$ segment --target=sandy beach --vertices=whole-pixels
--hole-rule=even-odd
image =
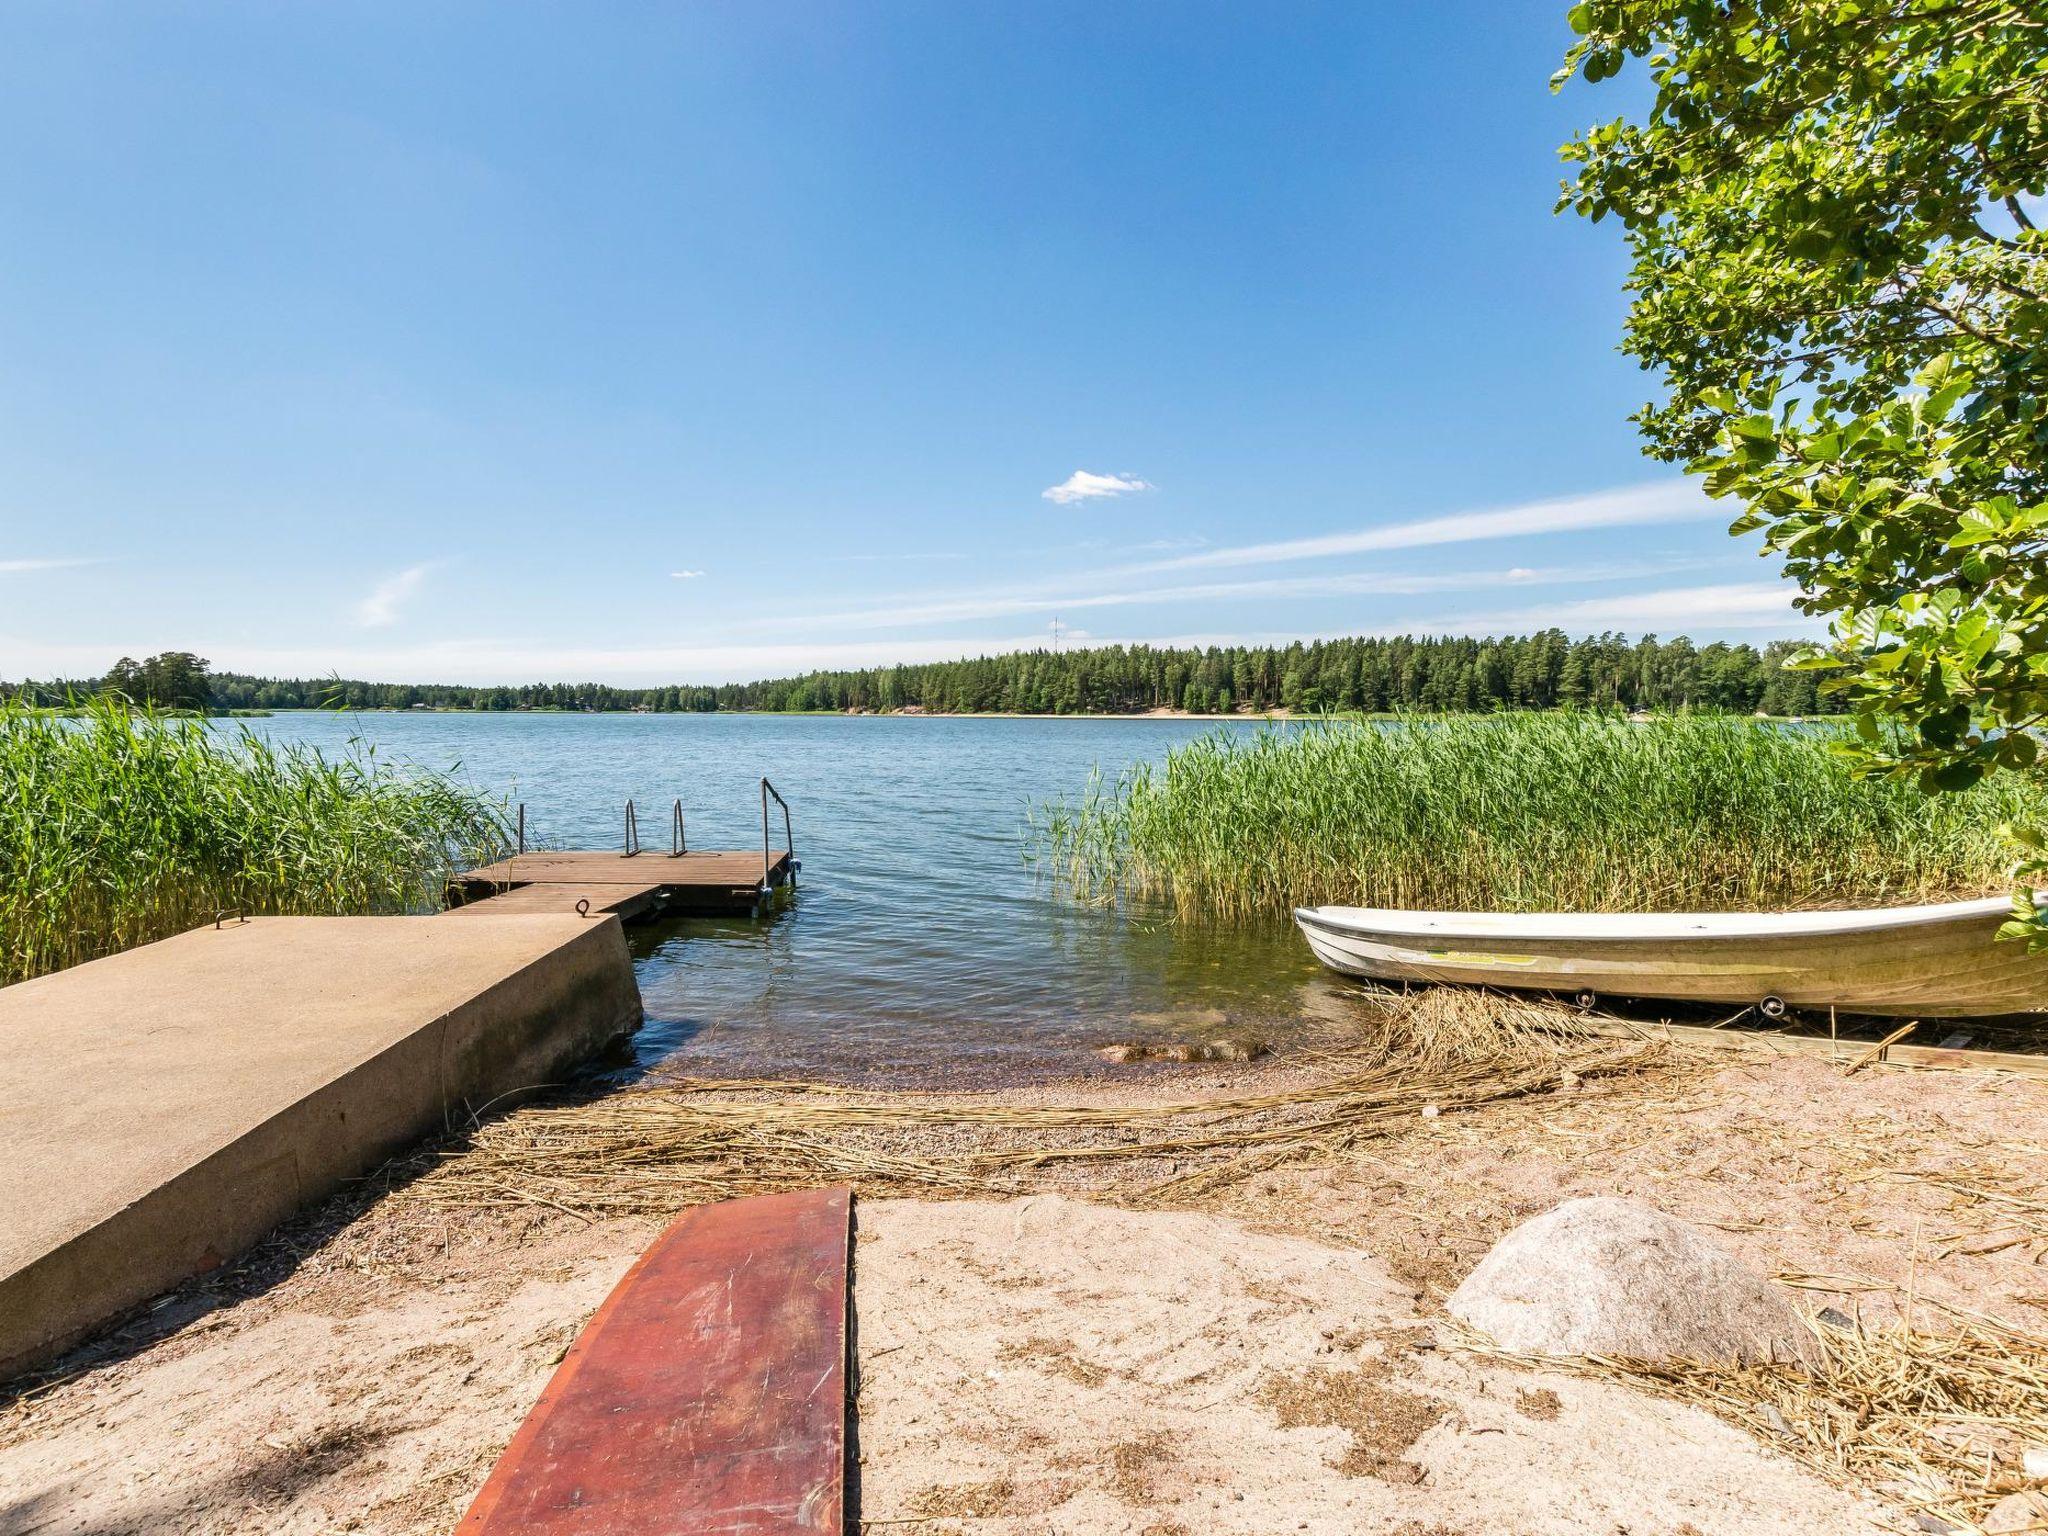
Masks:
[[[1382,1530],[1408,1533],[1817,1532],[1891,1529],[1915,1491],[1819,1467],[1797,1435],[1764,1435],[1619,1381],[1523,1366],[1472,1350],[1442,1299],[1502,1232],[1573,1194],[1628,1194],[1696,1224],[1802,1300],[1877,1322],[1909,1310],[1936,1328],[1948,1306],[2048,1327],[2048,1147],[2020,1133],[2048,1113],[2048,1084],[1991,1073],[1863,1069],[1756,1051],[1666,1056],[1637,1069],[1442,1113],[1256,1170],[1237,1159],[1163,1197],[1161,1159],[1082,1161],[964,1199],[906,1198],[901,1178],[877,1178],[856,1205],[857,1506],[866,1529],[958,1532]],[[0,1416],[0,1529],[24,1533],[365,1531],[420,1536],[452,1526],[587,1316],[665,1219],[658,1209],[595,1217],[524,1198],[450,1204],[437,1195],[476,1153],[417,1158],[282,1231],[251,1259],[176,1293],[13,1399]],[[1328,1069],[1313,1058],[1150,1072],[1127,1087],[1017,1089],[994,1103],[1128,1105],[1289,1091]],[[944,1152],[950,1133],[916,1125],[868,1143],[912,1162]]]

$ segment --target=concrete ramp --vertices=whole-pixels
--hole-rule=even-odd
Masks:
[[[622,930],[614,916],[481,915],[460,924],[420,918],[263,918],[202,929],[0,991],[0,1378],[44,1360],[121,1311],[242,1251],[281,1220],[418,1139],[505,1094],[546,1083],[641,1020],[641,1004]]]

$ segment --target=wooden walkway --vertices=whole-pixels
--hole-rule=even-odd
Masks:
[[[635,1263],[576,1340],[457,1529],[457,1536],[836,1536],[843,1532],[850,1190],[828,1189],[722,1202],[685,1212]]]
[[[701,851],[674,855],[649,850],[629,856],[615,852],[565,851],[521,854],[461,875],[449,883],[450,915],[518,913],[574,913],[582,901],[588,914],[616,913],[624,922],[670,909],[689,911],[748,911],[793,879],[796,865],[789,852]]]

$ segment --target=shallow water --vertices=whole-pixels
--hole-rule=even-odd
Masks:
[[[759,847],[759,777],[766,773],[792,804],[801,871],[796,898],[761,918],[691,918],[631,929],[648,1019],[635,1047],[639,1066],[968,1084],[1085,1073],[1102,1067],[1092,1048],[1115,1040],[1205,1038],[1225,1028],[1283,1042],[1310,1020],[1341,1016],[1355,1005],[1348,985],[1321,971],[1286,922],[1214,928],[1177,924],[1156,913],[1115,914],[1065,901],[1025,859],[1028,807],[1082,789],[1095,765],[1107,775],[1216,726],[1177,720],[289,712],[245,723],[263,734],[339,751],[358,737],[386,757],[461,775],[527,808],[529,834],[555,847],[619,847],[625,799],[637,799],[645,845],[667,847],[670,802],[683,798],[691,847]]]

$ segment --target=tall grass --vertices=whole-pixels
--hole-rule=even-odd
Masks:
[[[170,718],[101,701],[71,720],[0,704],[0,982],[11,982],[182,931],[229,907],[255,913],[350,914],[425,910],[437,904],[449,869],[495,856],[506,840],[501,808],[448,777],[394,770],[366,750],[332,760],[305,746],[275,746],[244,728],[230,737],[197,720]]]
[[[1057,876],[1083,899],[1157,898],[1185,911],[1232,917],[1311,904],[1487,910],[1630,911],[1791,907],[1932,900],[1996,890],[2014,855],[2000,831],[2005,822],[2041,818],[2048,793],[2012,775],[1963,794],[1926,798],[1911,784],[1856,779],[1829,746],[1829,733],[1716,716],[1674,716],[1641,723],[1570,713],[1320,723],[1244,736],[1222,731],[1171,750],[1162,769],[1146,763],[1037,814],[1037,846]]]

